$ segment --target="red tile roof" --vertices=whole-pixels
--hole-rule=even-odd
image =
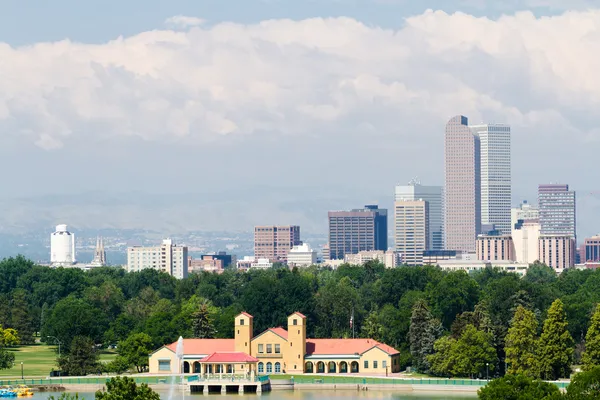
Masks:
[[[273,328],[269,328],[268,330],[273,332],[283,338],[287,340],[288,338],[288,332],[282,327],[275,327]]]
[[[184,339],[183,344],[184,350],[184,354],[189,355],[196,355],[211,354],[215,352],[231,352],[235,351],[235,344],[234,339]],[[176,350],[177,342],[174,342],[166,347],[175,352]]]
[[[241,352],[215,352],[200,360],[201,363],[255,363],[259,361],[258,359],[251,356],[245,353]]]
[[[398,351],[387,345],[378,342],[372,339],[307,339],[306,344],[306,355],[322,355],[353,354],[362,354],[375,347],[379,348],[390,355],[399,353]]]
[[[301,313],[296,311],[296,313],[295,311],[292,315],[296,314],[297,315],[301,317],[302,318],[306,319],[306,316]]]
[[[244,315],[250,318],[253,318],[253,316],[248,313],[244,311],[239,314]]]

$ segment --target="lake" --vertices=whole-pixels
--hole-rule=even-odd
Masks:
[[[462,394],[443,394],[435,395],[415,394],[395,393],[391,391],[362,391],[340,390],[336,391],[330,390],[319,391],[305,390],[297,390],[295,391],[275,391],[263,394],[259,396],[251,394],[243,395],[234,394],[232,395],[216,395],[205,396],[201,394],[197,395],[189,395],[182,396],[180,392],[174,394],[172,400],[197,400],[208,397],[212,400],[236,400],[252,398],[254,399],[283,400],[352,400],[356,399],[365,400],[408,400],[412,399],[417,400],[472,400],[476,399],[476,395]],[[47,393],[38,393],[28,399],[43,400],[47,400],[49,396],[53,395],[57,398],[61,393]],[[94,400],[94,393],[80,393],[80,399],[90,400]],[[169,400],[169,392],[159,392],[162,400]]]

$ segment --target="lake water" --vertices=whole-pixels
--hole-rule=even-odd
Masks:
[[[181,392],[175,394],[172,400],[199,400],[207,397],[211,400],[238,400],[242,399],[247,400],[250,398],[254,399],[273,400],[383,400],[472,400],[476,399],[476,395],[460,394],[435,395],[395,393],[391,391],[362,391],[340,390],[336,391],[330,390],[318,391],[299,390],[295,391],[276,391],[265,393],[260,396],[250,394],[244,395],[233,394],[231,395],[221,395],[217,394],[208,396],[201,395],[189,395],[182,396]],[[38,393],[28,399],[41,400],[47,400],[49,396],[53,395],[58,398],[61,393]],[[80,393],[80,399],[90,400],[94,400],[94,393]],[[166,392],[160,392],[161,399],[168,400],[170,395]]]

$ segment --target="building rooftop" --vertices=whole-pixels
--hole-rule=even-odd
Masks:
[[[243,352],[215,352],[200,360],[201,363],[255,363],[259,361],[258,359],[247,354]]]

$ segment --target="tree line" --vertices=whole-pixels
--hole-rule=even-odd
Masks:
[[[558,277],[552,269],[540,264],[532,264],[525,277],[491,268],[470,275],[463,271],[445,272],[435,266],[387,268],[377,262],[369,262],[364,265],[343,265],[335,270],[316,267],[297,269],[277,268],[261,271],[192,274],[188,279],[180,280],[153,270],[131,273],[115,268],[100,268],[85,272],[76,268],[51,268],[39,266],[21,256],[0,261],[0,325],[17,331],[22,344],[33,343],[36,338],[51,345],[61,343],[63,369],[80,364],[72,349],[116,346],[121,356],[110,366],[116,370],[131,368],[144,371],[143,352],[176,341],[179,336],[233,338],[233,318],[242,310],[254,315],[254,334],[275,326],[285,326],[289,314],[298,310],[308,317],[307,334],[311,337],[353,337],[349,319],[354,312],[354,329],[358,337],[369,337],[397,348],[401,353],[401,365],[439,375],[468,376],[502,375],[515,364],[511,357],[527,362],[527,356],[511,353],[509,329],[515,325],[517,311],[526,320],[519,329],[532,331],[531,342],[514,344],[524,348],[541,342],[541,335],[546,334],[545,322],[555,314],[551,307],[558,298],[562,304],[562,326],[572,339],[570,361],[577,363],[582,361],[591,316],[600,298],[600,270],[567,270]],[[548,376],[555,375],[554,364],[536,366]]]

